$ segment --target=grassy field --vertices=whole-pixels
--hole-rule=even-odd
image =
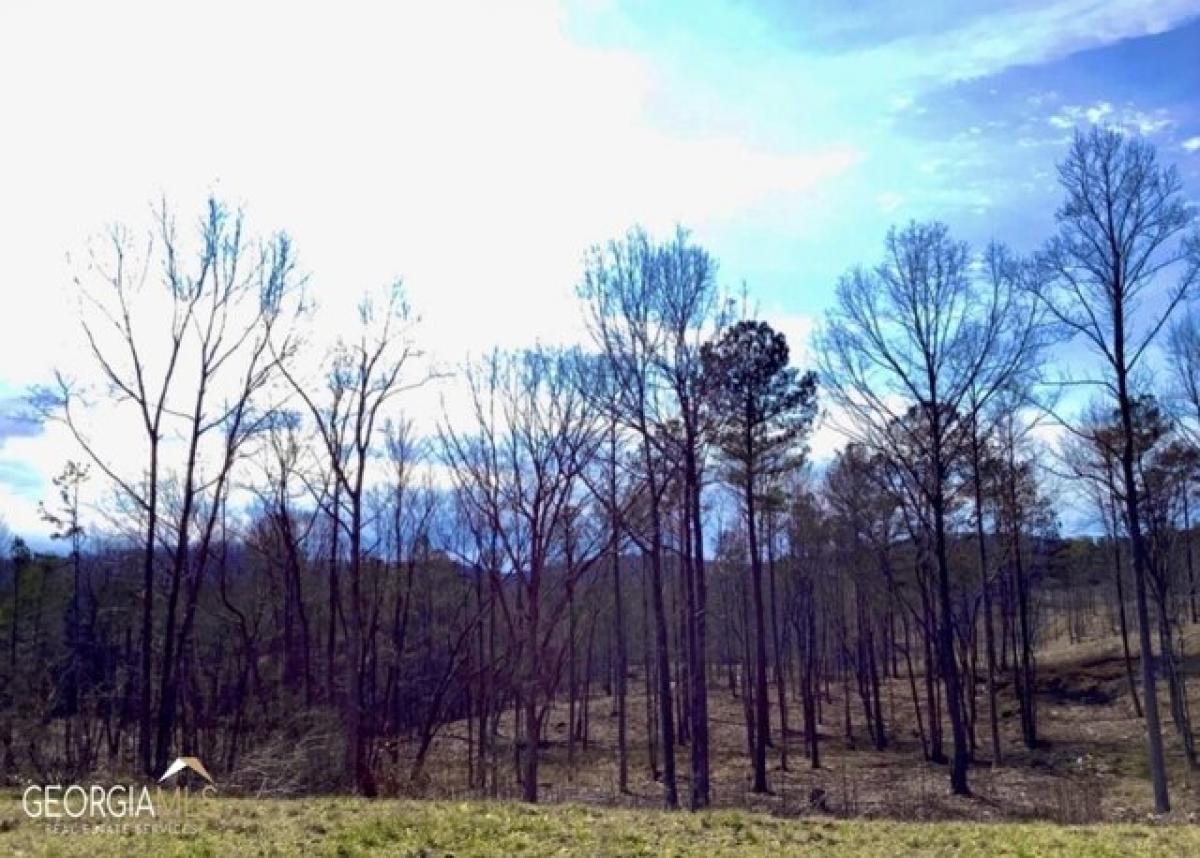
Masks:
[[[217,799],[195,808],[183,830],[145,833],[53,832],[45,822],[25,819],[18,802],[10,797],[0,802],[0,856],[161,856],[386,855],[409,856],[571,855],[606,856],[649,855],[989,855],[1106,855],[1200,855],[1200,828],[1193,826],[1116,825],[1056,826],[1047,824],[911,823],[878,820],[786,819],[733,810],[695,814],[564,805],[533,808],[509,803],[381,801],[336,798],[292,800]]]

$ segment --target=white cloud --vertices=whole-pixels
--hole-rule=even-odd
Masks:
[[[1165,109],[1158,109],[1151,112],[1140,110],[1129,102],[1117,109],[1108,101],[1101,100],[1092,105],[1065,105],[1046,119],[1050,125],[1059,129],[1071,129],[1084,124],[1111,126],[1130,133],[1136,133],[1146,136],[1153,135],[1173,126],[1176,122]]]
[[[1084,110],[1083,114],[1086,119],[1093,124],[1099,123],[1112,113],[1112,106],[1107,102],[1099,102],[1099,103]]]
[[[1200,151],[1200,136],[1196,136],[1184,140],[1181,146],[1187,152],[1192,153]]]
[[[811,339],[817,323],[812,315],[789,313],[780,309],[775,309],[761,313],[761,317],[777,331],[785,335],[789,347],[790,363],[802,371],[813,369],[813,358],[811,350]]]
[[[40,518],[36,504],[13,491],[6,485],[0,482],[0,524],[7,527],[7,535],[0,526],[0,536],[19,536],[35,550],[45,550],[50,547],[49,528]],[[9,544],[2,544],[0,551],[7,557]]]
[[[53,365],[86,374],[70,284],[85,238],[112,220],[146,224],[149,199],[165,192],[186,229],[208,190],[248,203],[251,228],[291,232],[320,308],[312,358],[347,321],[361,292],[402,274],[432,352],[447,365],[496,346],[572,341],[582,334],[573,290],[586,246],[623,232],[634,220],[661,231],[684,219],[699,234],[745,209],[811,193],[858,162],[852,147],[772,148],[730,134],[671,134],[658,129],[647,112],[655,71],[630,52],[583,48],[566,37],[559,8],[552,2],[319,7],[302,4],[241,4],[226,0],[202,6],[9,4],[0,13],[0,78],[28,83],[0,88],[0,116],[10,133],[0,165],[0,233],[17,237],[0,256],[0,286],[9,324],[0,340],[0,394],[46,379]],[[60,432],[8,446],[47,479],[77,450]],[[99,405],[90,421],[130,470],[137,466],[136,434]],[[30,526],[34,500],[9,489],[0,506],[13,525]],[[411,401],[428,420],[440,409],[432,392]]]
[[[983,77],[1016,65],[1031,65],[1052,61],[1079,51],[1106,45],[1120,40],[1161,33],[1197,14],[1195,0],[1161,0],[1150,5],[1142,0],[1053,0],[1024,6],[1007,5],[997,11],[977,16],[955,30],[895,40],[866,51],[855,62],[870,58],[889,70],[891,79],[922,78],[937,80],[962,80]]]
[[[219,8],[185,13],[150,4],[118,14],[83,6],[74,27],[60,31],[53,8],[25,7],[0,40],[0,74],[39,80],[38,86],[0,93],[0,113],[31,132],[10,139],[16,147],[0,165],[0,228],[28,238],[0,260],[0,282],[23,285],[22,308],[30,318],[64,317],[65,251],[110,218],[140,219],[147,199],[162,189],[179,202],[183,218],[208,188],[250,201],[257,226],[293,231],[324,313],[379,282],[404,274],[414,301],[448,351],[559,334],[574,308],[571,291],[585,246],[622,231],[635,220],[662,230],[683,219],[700,228],[770,196],[804,194],[857,163],[858,153],[846,147],[774,152],[731,137],[672,137],[654,129],[643,114],[651,72],[630,54],[582,49],[564,37],[554,4],[534,3],[504,9],[488,4],[412,7],[367,16],[365,6],[335,13],[288,5],[285,17],[266,6],[237,6],[239,26],[228,27]],[[44,369],[41,324],[37,336],[0,340],[0,366],[21,366],[18,383]],[[59,47],[57,56],[42,52],[51,32]],[[208,45],[217,43],[226,62],[214,62]]]

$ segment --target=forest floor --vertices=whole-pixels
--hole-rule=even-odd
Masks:
[[[882,699],[889,739],[886,750],[874,750],[864,726],[862,704],[852,687],[853,743],[846,741],[842,689],[835,683],[822,707],[820,770],[812,769],[805,754],[799,703],[789,704],[788,770],[782,770],[778,734],[778,705],[772,684],[772,728],[777,745],[769,750],[770,795],[753,794],[742,704],[724,685],[710,690],[711,789],[714,807],[744,809],[788,817],[811,814],[811,791],[824,790],[829,815],[903,820],[1046,821],[1068,824],[1147,821],[1153,809],[1146,759],[1144,723],[1134,714],[1117,637],[1081,644],[1055,644],[1038,656],[1038,748],[1024,747],[1010,674],[999,681],[1002,764],[992,765],[985,683],[979,683],[976,758],[970,769],[971,799],[949,795],[947,766],[925,762],[906,676],[888,682]],[[651,778],[645,728],[646,701],[638,682],[628,698],[629,793],[621,794],[617,787],[614,699],[592,695],[588,747],[577,742],[575,767],[567,766],[566,704],[557,705],[547,718],[547,737],[539,779],[540,801],[655,809],[662,805],[662,785]],[[467,729],[464,722],[449,725],[435,742],[423,781],[416,788],[406,785],[400,791],[414,796],[455,800],[470,797],[464,752]],[[1173,808],[1166,821],[1185,823],[1200,820],[1200,772],[1189,771],[1172,723],[1165,689],[1160,681],[1160,698]],[[686,804],[689,759],[687,746],[676,749],[680,801]],[[518,789],[511,764],[502,764],[499,798],[517,798]],[[1189,629],[1185,644],[1189,652],[1200,652],[1200,626]],[[1200,712],[1200,681],[1190,686],[1191,712]],[[948,721],[943,728],[947,755],[952,747]],[[511,721],[502,720],[501,733],[511,737]],[[396,770],[407,772],[403,759]],[[925,693],[918,674],[918,693]]]
[[[28,819],[16,793],[0,794],[0,855],[420,855],[575,854],[592,855],[753,854],[889,855],[1200,855],[1200,801],[1200,778],[1188,771],[1162,695],[1173,811],[1153,817],[1141,721],[1134,716],[1116,639],[1050,647],[1039,654],[1039,725],[1043,741],[1034,751],[1023,748],[1009,680],[1000,687],[1004,764],[991,765],[985,689],[979,685],[978,753],[970,772],[972,798],[949,796],[947,768],[923,761],[907,679],[890,682],[883,697],[890,744],[883,752],[871,749],[863,728],[861,704],[853,698],[855,743],[846,741],[840,687],[825,701],[820,770],[809,767],[799,729],[788,736],[789,770],[780,769],[780,747],[770,751],[771,796],[751,794],[741,700],[714,686],[711,697],[714,809],[700,814],[661,813],[662,785],[650,778],[645,731],[645,699],[639,690],[629,698],[630,792],[616,790],[615,718],[610,697],[592,696],[588,747],[578,746],[575,768],[567,767],[565,705],[551,712],[539,781],[542,806],[520,805],[508,755],[501,766],[499,801],[481,801],[467,788],[466,723],[449,724],[435,743],[421,784],[407,783],[408,760],[383,764],[383,785],[401,796],[375,800],[329,797],[286,799],[221,796],[194,802],[185,820],[166,820],[166,830],[141,829],[88,831],[67,820]],[[680,797],[687,800],[688,749],[677,749]],[[816,811],[808,800],[813,789],[825,790],[826,809]],[[1200,627],[1189,631],[1187,650],[1200,650]],[[502,734],[511,735],[511,722],[502,722]]]
[[[588,856],[755,855],[887,856],[928,855],[1011,856],[1049,855],[1144,856],[1186,856],[1200,853],[1200,828],[1193,826],[1131,825],[1056,826],[1044,823],[991,824],[974,822],[913,823],[884,820],[787,819],[739,810],[718,810],[695,814],[572,805],[540,806],[491,802],[434,802],[332,798],[277,799],[221,798],[196,803],[181,828],[164,831],[87,832],[22,817],[17,798],[0,798],[0,854],[23,858],[35,856],[213,856],[411,856],[584,855]]]

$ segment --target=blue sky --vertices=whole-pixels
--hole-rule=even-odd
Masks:
[[[557,2],[308,6],[288,3],[101,4],[16,1],[0,7],[0,189],[0,301],[0,517],[38,542],[45,538],[35,508],[72,450],[60,432],[36,432],[10,418],[19,393],[57,368],[83,374],[70,282],[88,238],[112,220],[144,224],[148,201],[164,194],[186,214],[211,190],[245,206],[253,226],[292,232],[320,308],[318,327],[329,332],[347,320],[360,290],[403,276],[439,359],[452,363],[489,346],[571,338],[580,334],[573,290],[583,249],[640,222],[659,232],[683,222],[718,256],[725,286],[746,285],[762,312],[801,345],[829,302],[837,275],[853,264],[874,261],[889,224],[934,216],[977,245],[996,237],[1029,251],[1049,233],[1058,196],[1053,170],[1073,129],[1103,122],[1143,134],[1182,172],[1190,196],[1200,200],[1200,1],[892,2]],[[137,447],[117,436],[110,440],[136,469]]]
[[[855,154],[854,165],[825,181],[813,198],[769,201],[712,231],[726,268],[752,283],[754,293],[793,312],[820,314],[829,299],[831,281],[850,264],[872,258],[890,222],[934,217],[947,221],[961,237],[979,244],[995,237],[1026,250],[1037,245],[1050,229],[1058,195],[1053,171],[1073,128],[1098,120],[1137,130],[1158,144],[1164,159],[1177,163],[1193,194],[1200,190],[1200,14],[1199,3],[935,2],[906,4],[825,2],[703,3],[585,7],[572,16],[572,30],[584,40],[609,46],[632,45],[652,58],[662,77],[650,110],[653,121],[680,133],[729,133],[781,151],[845,147]]]

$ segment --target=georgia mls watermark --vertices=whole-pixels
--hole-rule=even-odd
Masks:
[[[27,817],[45,822],[48,832],[56,834],[86,834],[105,833],[128,834],[155,833],[196,834],[200,827],[188,819],[195,801],[209,799],[216,794],[215,781],[197,757],[179,757],[167,768],[154,787],[130,784],[100,785],[62,784],[30,785],[22,793],[22,808]],[[179,775],[189,771],[204,784],[195,791],[183,785]]]

